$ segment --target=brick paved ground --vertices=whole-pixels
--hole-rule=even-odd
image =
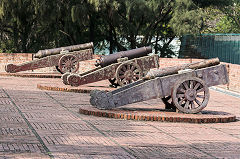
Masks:
[[[12,77],[0,77],[0,158],[99,158],[198,158],[240,158],[240,121],[230,123],[206,124],[175,123],[161,122],[151,122],[114,119],[82,115],[77,112],[80,105],[89,105],[89,95],[76,93],[65,92],[43,91],[36,88],[37,83],[50,81],[54,82],[60,79],[44,79]],[[206,110],[222,111],[235,114],[240,120],[240,98],[229,96],[215,91],[211,91],[211,98]],[[160,99],[139,104],[150,106],[157,103],[161,106]]]

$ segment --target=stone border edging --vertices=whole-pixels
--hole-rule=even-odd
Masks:
[[[240,93],[229,90],[215,86],[211,86],[213,87],[210,87],[210,89],[215,91],[223,93],[228,95],[233,96],[237,98],[240,98]]]
[[[44,86],[40,84],[37,84],[37,88],[43,90],[58,91],[68,92],[83,93],[90,93],[91,90],[89,89],[84,89],[80,88],[82,89],[67,88],[63,88],[50,86]]]
[[[193,123],[199,123],[197,124],[204,123],[223,123],[232,122],[236,121],[236,116],[231,114],[222,115],[218,115],[194,114],[184,114],[173,112],[160,112],[164,114],[157,115],[153,115],[149,112],[145,112],[141,114],[137,113],[129,112],[130,111],[123,112],[123,110],[98,110],[97,108],[93,108],[89,110],[85,108],[80,108],[79,111],[80,114],[90,115],[100,117],[112,118],[119,119],[132,120],[147,121],[151,121],[170,122],[174,122]],[[168,115],[172,113],[175,115]],[[185,117],[188,116],[190,117]]]
[[[35,73],[0,73],[0,76],[10,76],[19,77],[34,78],[61,78],[62,75],[60,74],[51,74]]]

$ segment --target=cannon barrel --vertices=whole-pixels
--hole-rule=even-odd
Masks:
[[[161,77],[169,75],[176,74],[178,73],[178,71],[186,69],[198,69],[212,66],[217,65],[221,62],[219,60],[218,58],[214,58],[212,59],[205,60],[198,62],[192,63],[176,66],[163,68],[163,69],[150,70],[147,74],[143,79],[147,80],[150,79],[157,77]]]
[[[99,66],[104,67],[109,65],[113,63],[117,63],[117,59],[121,58],[126,57],[130,60],[131,59],[140,57],[145,56],[152,52],[152,50],[150,46],[148,47],[143,47],[135,49],[124,51],[119,52],[112,54],[100,57],[101,58],[97,60],[95,66]]]
[[[93,43],[91,42],[89,43],[88,43],[76,45],[69,46],[57,48],[52,49],[40,50],[35,54],[34,53],[34,58],[40,58],[52,55],[59,54],[60,54],[61,51],[66,50],[71,51],[69,52],[74,51],[82,50],[86,49],[93,48]]]

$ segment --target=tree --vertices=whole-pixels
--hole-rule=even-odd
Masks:
[[[110,54],[115,50],[125,50],[131,48],[131,49],[142,46],[151,45],[155,48],[156,53],[160,53],[162,57],[168,56],[174,53],[169,48],[172,41],[176,36],[180,36],[186,34],[200,34],[205,28],[204,19],[206,15],[205,9],[211,6],[218,7],[223,7],[232,4],[223,0],[217,0],[213,1],[205,0],[153,0],[149,1],[141,0],[91,0],[90,3],[94,5],[98,13],[100,13],[99,17],[103,19],[101,25],[103,29],[102,33],[105,38],[110,44]]]
[[[80,36],[81,32],[86,28],[82,27],[84,22],[84,16],[81,16],[81,22],[83,23],[76,23],[75,17],[71,17],[72,13],[70,13],[76,10],[76,5],[80,6],[83,4],[78,4],[74,2],[76,1],[70,0],[50,0],[52,1],[44,0],[40,1],[36,0],[34,1],[35,11],[38,16],[38,21],[40,25],[43,30],[47,30],[49,32],[47,41],[52,42],[53,46],[56,47],[64,45],[69,45],[76,44],[78,40],[82,38],[82,36]],[[82,12],[81,15],[84,13],[86,12]]]
[[[1,40],[0,44],[3,51],[22,52],[35,52],[41,49],[71,45],[93,41],[96,47],[108,46],[110,53],[150,45],[155,49],[155,53],[159,53],[163,58],[174,54],[171,50],[171,43],[174,38],[188,33],[193,34],[200,34],[206,27],[206,8],[213,7],[228,7],[229,3],[224,0],[215,0],[213,1],[205,0],[115,0],[42,0],[0,0],[0,36]]]
[[[217,9],[229,7],[233,4],[233,0],[227,0],[229,1],[223,0],[215,0],[211,1],[207,0],[176,0],[175,5],[174,14],[173,12],[173,17],[170,22],[172,27],[176,33],[176,34],[180,36],[186,34],[200,34],[209,27],[209,21],[213,20],[214,19],[210,19],[209,15],[214,15],[219,16],[215,9]]]
[[[220,8],[220,11],[224,14],[220,19],[218,23],[216,25],[216,29],[214,30],[215,32],[230,33],[239,33],[240,31],[240,1],[236,0],[234,0],[232,5],[230,6]]]
[[[94,29],[90,27],[91,31],[89,31],[89,25],[93,20],[89,20],[89,16],[91,12],[87,2],[79,1],[73,1],[65,0],[59,1],[55,0],[49,1],[45,0],[41,1],[33,0],[2,0],[0,3],[0,35],[1,41],[0,45],[4,52],[35,52],[40,49],[43,49],[76,44],[94,40]],[[79,18],[82,20],[75,20]],[[91,37],[88,36],[89,33]],[[88,8],[84,10],[84,8]]]
[[[166,48],[167,44],[168,46],[175,36],[171,28],[168,23],[171,18],[172,5],[172,1],[166,0],[154,0],[150,1],[140,0],[91,0],[90,3],[95,6],[95,8],[98,13],[102,23],[100,24],[102,29],[102,35],[106,37],[105,40],[109,41],[110,47],[110,54],[115,50],[120,51],[148,45],[153,45],[156,52],[159,52],[162,48]],[[158,41],[162,41],[165,43],[160,45]]]
[[[32,6],[31,0],[1,0],[0,3],[0,29],[1,39],[6,43],[1,43],[1,47],[3,47],[3,51],[6,50],[10,50],[14,52],[25,52],[33,47],[34,44],[37,37],[35,35],[34,30],[37,30],[36,19],[36,17],[34,13],[34,9],[28,6]]]

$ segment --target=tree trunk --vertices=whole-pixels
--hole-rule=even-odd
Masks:
[[[155,54],[158,54],[158,45],[159,37],[159,33],[157,33],[155,44],[154,48],[155,50]]]
[[[90,22],[89,26],[90,34],[89,38],[90,42],[94,42],[94,28],[95,28],[94,24],[95,24],[92,16],[90,16]]]
[[[113,53],[113,49],[114,45],[113,47],[114,43],[112,29],[112,27],[110,23],[109,25],[109,39],[110,45],[109,50],[109,54],[112,54]]]

